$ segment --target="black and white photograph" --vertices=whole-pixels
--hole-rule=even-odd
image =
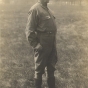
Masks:
[[[88,0],[0,0],[0,88],[88,88]]]

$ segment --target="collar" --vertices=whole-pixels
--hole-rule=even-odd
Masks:
[[[43,5],[42,5],[40,1],[37,2],[41,5],[41,7],[45,9],[45,10],[49,10],[48,7],[47,7]]]

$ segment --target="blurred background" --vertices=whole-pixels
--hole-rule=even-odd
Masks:
[[[56,88],[88,88],[88,0],[50,0],[50,2],[48,6],[52,9],[56,18],[56,22],[58,30],[57,31],[57,43],[58,61],[56,67],[55,75],[56,79]],[[34,88],[34,79],[33,81],[34,73],[34,68],[33,51],[26,39],[25,34],[25,29],[27,21],[28,12],[31,6],[37,2],[37,0],[0,0],[0,88]],[[43,75],[43,88],[48,88],[47,85],[45,75]]]

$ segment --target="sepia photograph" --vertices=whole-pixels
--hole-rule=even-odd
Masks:
[[[0,88],[88,88],[88,0],[0,0]]]

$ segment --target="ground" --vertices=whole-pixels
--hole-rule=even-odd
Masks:
[[[56,87],[59,88],[88,88],[88,11],[86,6],[82,6],[76,5],[77,6],[71,5],[59,5],[55,3],[49,6],[53,11],[56,18],[57,29],[57,43],[58,61],[56,67],[55,75],[56,79]],[[12,82],[14,82],[14,80],[17,80],[20,87],[22,87],[27,79],[29,79],[29,88],[33,88],[34,82],[33,78],[34,74],[34,66],[33,55],[33,51],[26,39],[25,34],[25,30],[27,19],[27,12],[31,5],[29,6],[14,6],[16,5],[8,6],[9,5],[3,6],[3,4],[0,8],[0,88],[10,88]],[[44,87],[47,86],[46,81],[45,74],[43,77],[43,85]]]

